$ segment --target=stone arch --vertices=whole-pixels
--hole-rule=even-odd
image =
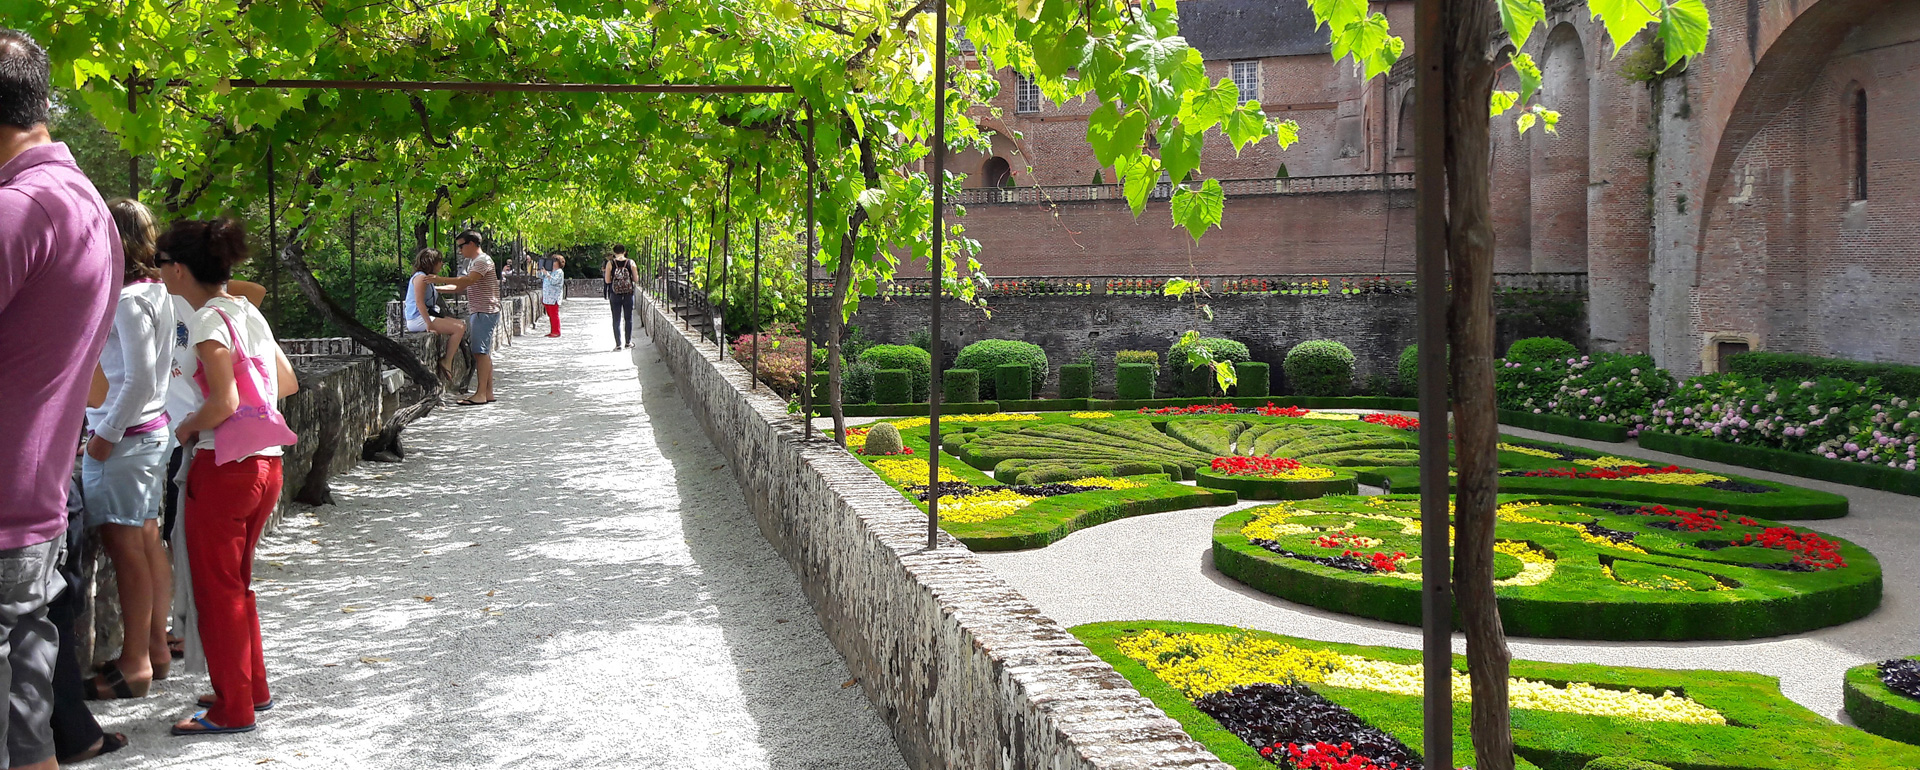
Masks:
[[[1590,70],[1586,62],[1586,48],[1573,24],[1563,22],[1549,31],[1540,63],[1543,77],[1540,104],[1560,114],[1557,135],[1541,135],[1531,142],[1531,266],[1535,272],[1582,272],[1587,270],[1589,155]]]
[[[1414,111],[1415,105],[1415,90],[1409,89],[1402,98],[1395,126],[1395,157],[1412,157],[1415,149]]]
[[[1013,186],[1013,179],[1011,167],[1006,159],[998,156],[987,158],[982,168],[982,187],[994,188],[1009,187]]]
[[[1537,131],[1524,136],[1517,134],[1512,113],[1491,121],[1491,180],[1495,241],[1495,270],[1502,272],[1526,272],[1532,270],[1532,167],[1529,147],[1538,135]],[[1508,63],[1515,50],[1508,46],[1494,58],[1501,70],[1494,88],[1501,90],[1518,91],[1519,77]]]

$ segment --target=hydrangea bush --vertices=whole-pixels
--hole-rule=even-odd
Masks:
[[[1875,379],[1862,383],[1832,378],[1769,382],[1740,374],[1714,374],[1693,378],[1668,397],[1658,400],[1641,430],[1714,439],[1736,444],[1810,453],[1837,460],[1916,470],[1920,446],[1920,406],[1908,399],[1886,394]]]
[[[1531,361],[1502,361],[1496,373],[1496,395],[1501,408],[1628,426],[1633,436],[1650,421],[1655,405],[1676,390],[1671,374],[1655,366],[1651,356],[1599,353],[1595,355]]]

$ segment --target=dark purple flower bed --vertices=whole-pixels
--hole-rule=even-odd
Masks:
[[[1880,662],[1878,670],[1882,682],[1893,691],[1910,698],[1920,700],[1920,661],[1904,659],[1896,659]]]
[[[1367,757],[1378,767],[1396,766],[1401,770],[1423,770],[1421,760],[1402,742],[1371,726],[1347,709],[1302,685],[1253,684],[1207,695],[1195,702],[1195,706],[1260,752],[1262,756],[1282,767],[1293,768],[1288,746],[1306,747],[1321,743],[1345,746],[1353,756]]]
[[[984,491],[1009,491],[1019,494],[1037,497],[1047,497],[1091,491],[1107,491],[1108,487],[1082,486],[1063,482],[1033,485],[1018,485],[983,487],[961,482],[943,481],[938,483],[939,495],[941,499],[958,498]],[[910,485],[905,488],[917,501],[926,502],[928,498],[928,485]]]
[[[1262,539],[1251,539],[1252,544],[1286,558],[1295,559],[1333,568],[1361,573],[1370,574],[1378,571],[1371,560],[1350,555],[1328,556],[1318,556],[1299,553],[1286,548],[1274,541]]]

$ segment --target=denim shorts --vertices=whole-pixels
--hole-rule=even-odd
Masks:
[[[87,528],[108,524],[138,527],[159,515],[164,501],[170,432],[163,428],[148,433],[126,436],[118,443],[107,461],[96,461],[89,455],[82,460],[82,478]]]
[[[473,355],[487,355],[491,353],[494,340],[494,331],[500,319],[500,313],[471,313],[467,321],[469,328],[469,340]]]

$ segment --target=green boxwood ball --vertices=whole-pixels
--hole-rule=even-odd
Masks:
[[[1310,396],[1344,396],[1352,386],[1355,355],[1346,345],[1333,340],[1309,340],[1294,346],[1286,355],[1283,366],[1290,385],[1296,394]]]
[[[859,362],[873,366],[877,370],[904,369],[911,374],[911,402],[925,401],[928,397],[931,369],[931,356],[927,350],[907,345],[874,345],[860,353]]]
[[[1047,355],[1039,346],[1027,342],[1011,340],[990,339],[976,342],[964,347],[956,357],[954,368],[974,369],[983,373],[995,373],[1000,366],[1008,364],[1025,364],[1029,366],[1031,384],[1028,392],[1038,392],[1044,387],[1049,370]],[[982,398],[989,400],[997,398],[993,376],[982,376],[980,385]]]
[[[1528,362],[1552,360],[1558,359],[1564,362],[1567,358],[1579,356],[1578,350],[1571,342],[1553,337],[1531,337],[1515,341],[1507,350],[1506,360],[1516,362]]]

